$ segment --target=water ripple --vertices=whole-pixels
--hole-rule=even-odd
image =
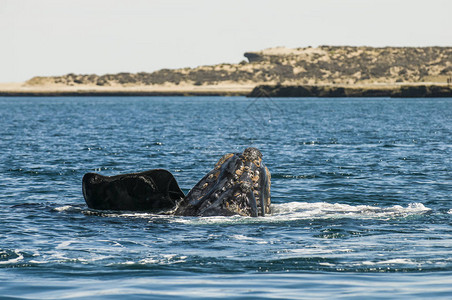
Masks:
[[[326,298],[341,295],[352,298],[371,298],[377,295],[387,298],[446,298],[451,294],[452,262],[452,209],[450,196],[452,191],[452,125],[450,121],[451,99],[251,99],[237,97],[171,97],[25,98],[0,98],[0,191],[0,294],[6,298],[74,299],[79,298],[107,299],[123,297],[234,298]],[[173,173],[185,193],[205,175],[224,153],[244,150],[248,146],[259,147],[272,174],[272,214],[265,217],[183,217],[143,213],[90,210],[86,207],[81,191],[81,178],[85,172],[97,172],[107,175],[165,167]]]

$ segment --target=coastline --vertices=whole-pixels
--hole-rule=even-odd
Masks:
[[[337,85],[331,84],[309,85],[299,85],[263,84],[259,85],[243,84],[192,85],[185,84],[178,86],[173,85],[145,86],[117,86],[101,87],[90,85],[69,86],[65,85],[44,85],[34,86],[23,83],[0,83],[0,97],[74,97],[119,96],[123,97],[132,96],[244,96],[257,98],[264,97],[317,97],[321,98],[328,97],[412,97],[428,98],[441,97],[452,97],[452,85],[437,83],[415,83],[393,84],[355,85]]]
[[[173,86],[167,86],[163,85],[155,86],[117,86],[101,87],[90,85],[79,85],[75,86],[59,85],[47,85],[33,86],[22,83],[0,83],[0,96],[7,97],[20,97],[24,96],[33,97],[45,97],[84,96],[247,96],[253,89],[255,85],[244,85],[228,84],[204,86],[187,85]]]
[[[274,47],[255,52],[243,53],[247,60],[231,64],[225,63],[173,69],[162,69],[151,72],[104,74],[70,74],[55,76],[36,76],[24,82],[10,83],[0,83],[0,96],[237,96],[260,97],[452,97],[452,67],[451,63],[452,47],[394,47],[320,46],[315,48],[310,47],[296,48]]]
[[[377,97],[404,98],[435,98],[452,97],[452,86],[444,84],[430,84],[412,83],[414,84],[392,85],[351,85],[347,86],[333,85],[260,85],[255,87],[248,97],[273,97],[277,98],[284,97],[317,97],[321,98],[330,97],[369,97],[373,98]]]

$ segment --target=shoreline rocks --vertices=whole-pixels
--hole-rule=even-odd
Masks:
[[[410,98],[421,98],[452,97],[452,86],[426,85],[407,85],[384,87],[357,87],[349,86],[345,87],[337,86],[320,86],[298,85],[261,85],[255,87],[248,96],[257,98],[262,97],[347,97],[387,97]]]

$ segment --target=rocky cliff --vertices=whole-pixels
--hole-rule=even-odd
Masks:
[[[127,86],[178,85],[182,84],[197,86],[227,84],[245,84],[249,85],[270,84],[320,85],[324,84],[335,85],[360,85],[410,83],[447,83],[452,77],[452,47],[387,47],[381,48],[341,46],[322,46],[315,48],[310,47],[293,49],[283,48],[272,48],[257,52],[246,52],[245,57],[249,60],[236,64],[221,64],[194,68],[164,69],[150,73],[124,73],[100,75],[82,75],[70,74],[62,76],[46,77],[35,77],[27,81],[26,85],[61,85],[76,86],[80,85],[103,86]]]

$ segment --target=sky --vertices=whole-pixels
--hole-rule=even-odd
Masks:
[[[245,59],[243,53],[278,46],[283,46],[292,48],[323,45],[382,46],[452,46],[452,0],[446,0],[259,0],[29,0],[0,0],[0,82],[21,82],[36,76],[63,75],[68,73],[85,74],[102,74],[124,72],[150,72],[164,68],[178,68],[221,63],[237,63]]]

